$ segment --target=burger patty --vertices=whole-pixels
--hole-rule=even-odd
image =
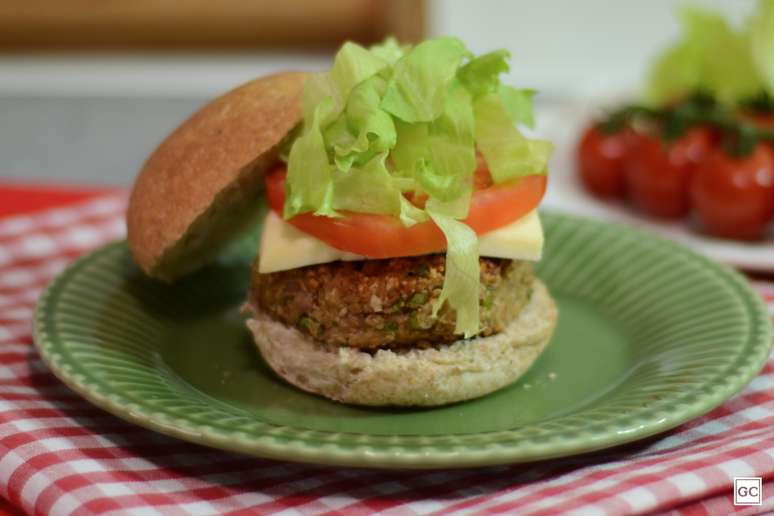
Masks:
[[[432,318],[432,306],[441,293],[445,271],[445,255],[436,254],[392,259],[328,263],[262,275],[254,269],[251,280],[250,302],[277,320],[295,327],[320,342],[366,349],[409,347],[424,347],[456,341],[462,337],[454,332],[456,315],[446,302],[436,318]],[[519,313],[529,300],[534,279],[531,263],[526,262],[491,258],[480,258],[480,335],[486,336],[502,331]]]

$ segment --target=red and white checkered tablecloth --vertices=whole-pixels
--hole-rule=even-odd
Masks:
[[[620,448],[584,456],[531,464],[469,470],[392,472],[326,467],[261,460],[187,444],[126,423],[79,398],[49,373],[32,346],[30,322],[35,300],[48,281],[77,255],[122,236],[125,197],[117,193],[36,214],[0,218],[0,496],[31,514],[222,514],[230,512],[300,514],[331,512],[349,514],[507,513],[552,515],[566,513],[594,515],[659,512],[678,514],[728,514],[738,509],[749,515],[774,511],[774,356],[761,374],[741,393],[708,415],[661,436]],[[764,505],[760,507],[733,507],[732,480],[736,475],[764,477]],[[774,310],[774,283],[757,281],[753,284]]]

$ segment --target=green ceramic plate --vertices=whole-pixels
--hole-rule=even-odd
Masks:
[[[634,230],[558,215],[544,215],[547,244],[538,272],[559,302],[561,319],[550,347],[518,383],[482,399],[434,409],[412,410],[379,410],[340,405],[299,391],[276,378],[259,357],[238,313],[245,294],[248,271],[244,263],[225,261],[171,287],[146,280],[133,265],[124,242],[112,244],[84,257],[57,278],[41,298],[35,320],[35,341],[43,358],[58,377],[90,401],[124,419],[172,436],[207,445],[271,458],[355,466],[424,468],[476,466],[535,460],[592,451],[662,432],[712,409],[741,389],[762,367],[772,342],[770,319],[762,302],[741,276],[682,247]]]

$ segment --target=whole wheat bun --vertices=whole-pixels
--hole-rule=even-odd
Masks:
[[[548,344],[556,324],[558,310],[546,287],[535,279],[533,294],[529,303],[503,332],[487,337],[481,337],[432,348],[400,351],[380,350],[373,355],[354,348],[327,346],[314,341],[296,329],[285,325],[252,308],[253,316],[246,322],[265,360],[277,374],[300,389],[344,403],[373,406],[437,406],[479,397],[511,384],[527,370]]]
[[[185,121],[161,143],[148,159],[136,180],[130,198],[127,215],[128,243],[135,261],[146,274],[159,279],[171,281],[197,268],[216,256],[223,246],[245,226],[256,206],[264,172],[276,162],[280,144],[302,118],[302,93],[306,74],[290,72],[273,75],[251,81],[211,101]]]

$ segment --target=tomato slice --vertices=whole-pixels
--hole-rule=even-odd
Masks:
[[[310,213],[299,214],[288,220],[290,224],[337,249],[375,259],[419,255],[446,250],[446,241],[443,234],[433,221],[426,221],[407,228],[397,218],[388,215],[346,212],[339,218],[316,216]],[[536,208],[545,193],[546,175],[530,175],[508,183],[486,187],[473,192],[468,218],[464,221],[478,234],[483,234],[504,226],[520,218]],[[271,209],[281,216],[285,199],[286,167],[282,165],[269,172],[265,177],[267,196]]]

